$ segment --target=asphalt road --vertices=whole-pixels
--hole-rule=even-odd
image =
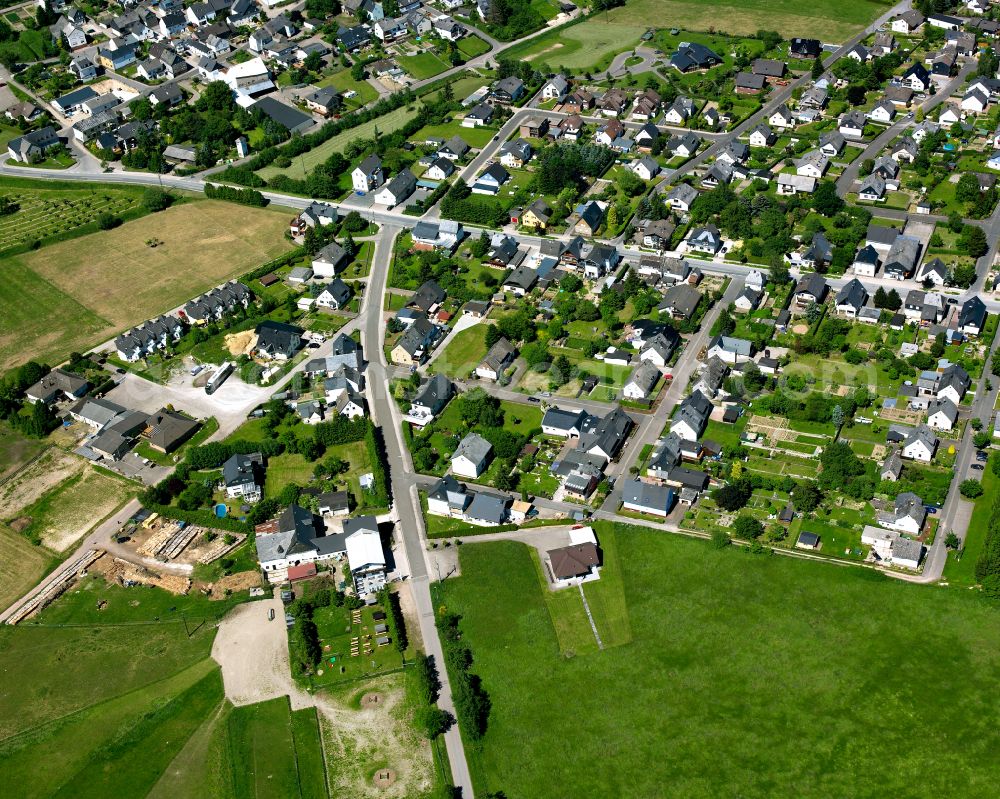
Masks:
[[[374,420],[381,428],[385,441],[393,500],[393,512],[407,565],[422,638],[426,654],[434,659],[438,666],[441,683],[438,705],[454,716],[455,711],[450,684],[436,625],[425,553],[426,547],[422,515],[408,449],[403,441],[400,415],[388,388],[387,376],[390,372],[383,348],[385,328],[381,303],[386,287],[394,240],[401,227],[386,226],[382,230],[375,248],[369,285],[365,298],[380,305],[368,308],[362,332],[362,341],[368,364],[366,377]],[[473,784],[458,726],[454,724],[444,735],[454,785],[462,790],[462,797],[473,797]]]

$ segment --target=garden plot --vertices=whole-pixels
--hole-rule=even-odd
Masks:
[[[828,442],[828,436],[815,433],[801,432],[793,429],[787,419],[780,417],[772,417],[752,416],[746,428],[747,433],[755,433],[764,439],[763,445],[776,450],[783,450],[795,455],[811,457],[818,454],[818,450]]]

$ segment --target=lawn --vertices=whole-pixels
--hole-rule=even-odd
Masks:
[[[455,120],[446,123],[424,126],[411,137],[412,141],[421,143],[431,138],[438,138],[447,140],[456,135],[460,136],[471,147],[480,149],[486,146],[497,132],[497,128],[489,127],[483,127],[471,128],[463,127],[459,121]]]
[[[349,98],[345,101],[348,106],[359,107],[374,101],[378,98],[378,91],[366,81],[355,81],[348,68],[325,77],[316,84],[320,87],[333,87],[342,93],[352,91],[357,93],[355,97]]]
[[[454,378],[466,378],[485,357],[487,350],[485,343],[485,326],[480,323],[455,334],[446,347],[430,365],[430,370],[434,372],[440,372]]]
[[[755,557],[734,548],[714,551],[707,543],[622,526],[608,542],[620,565],[624,604],[601,612],[612,630],[630,630],[631,644],[564,655],[543,586],[528,548],[518,543],[466,543],[460,550],[462,576],[445,581],[437,603],[462,616],[461,629],[493,707],[483,744],[467,747],[478,793],[501,791],[509,797],[602,795],[644,797],[934,795],[987,795],[999,769],[990,754],[1000,743],[1000,733],[986,708],[992,702],[988,677],[1000,666],[1000,629],[993,609],[980,595],[901,583],[866,571],[775,557]],[[560,618],[575,640],[586,641],[581,613]],[[929,693],[924,686],[947,680],[949,690]],[[609,527],[599,523],[598,536],[604,543]]]
[[[466,59],[470,59],[488,52],[489,46],[483,39],[475,35],[470,34],[459,40],[457,44],[457,49],[464,55]],[[461,96],[457,95],[460,100]]]
[[[401,68],[407,72],[416,80],[423,80],[433,77],[450,68],[451,64],[439,56],[432,50],[426,50],[415,55],[405,56],[399,56],[397,60]]]
[[[975,508],[966,535],[965,546],[960,555],[950,550],[943,576],[946,581],[957,586],[969,586],[977,584],[975,576],[975,568],[984,544],[989,518],[995,503],[996,493],[1000,484],[1000,480],[988,465],[981,475],[981,479],[984,489],[983,495],[975,501]]]
[[[315,166],[323,162],[333,153],[342,152],[348,143],[362,139],[373,139],[376,126],[381,134],[390,134],[401,128],[419,113],[415,108],[404,106],[379,117],[338,134],[320,145],[294,158],[290,167],[283,169],[270,165],[258,171],[259,175],[266,180],[280,173],[295,179],[304,179]]]
[[[59,361],[73,351],[83,351],[120,331],[181,304],[189,298],[286,251],[290,246],[283,234],[287,226],[288,211],[254,209],[220,201],[201,201],[182,205],[125,224],[113,230],[95,233],[80,240],[63,242],[0,262],[5,278],[0,287],[0,305],[8,311],[0,316],[0,369],[5,369],[31,358]],[[144,243],[153,237],[163,243],[152,249]]]
[[[323,651],[322,675],[313,676],[310,681],[314,687],[328,686],[347,681],[354,681],[366,675],[373,675],[401,668],[404,662],[394,643],[380,647],[374,644],[375,625],[383,622],[374,621],[372,613],[383,609],[378,605],[361,609],[361,624],[353,624],[351,611],[345,607],[330,606],[315,610],[314,617]],[[372,636],[372,654],[351,656],[352,639],[363,639],[367,636]],[[413,658],[412,646],[407,652],[407,661]]]
[[[236,797],[248,797],[284,799],[301,796],[326,796],[323,759],[315,708],[291,712],[287,696],[269,701],[236,708],[230,712],[227,722],[233,791]],[[300,748],[305,757],[299,762]]]
[[[653,18],[666,18],[658,7],[655,17],[648,17],[643,21],[631,20],[625,21],[619,13],[622,9],[615,9],[599,18],[595,17],[579,24],[554,30],[504,51],[503,57],[515,60],[522,60],[538,66],[549,65],[553,70],[564,68],[571,71],[598,71],[607,67],[615,54],[631,49],[639,43],[639,39]]]

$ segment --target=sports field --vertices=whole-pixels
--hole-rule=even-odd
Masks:
[[[752,34],[761,29],[777,30],[786,39],[795,36],[819,37],[825,42],[839,42],[845,40],[890,8],[892,3],[879,0],[826,0],[806,5],[794,0],[715,0],[709,2],[694,2],[690,0],[631,0],[623,6],[593,17],[581,23],[542,35],[504,52],[504,57],[573,70],[595,71],[606,68],[613,54],[632,49],[639,43],[639,37],[650,28],[708,31],[735,34]]]
[[[1000,665],[1000,616],[978,593],[901,583],[864,570],[752,554],[637,528],[599,524],[597,530],[608,565],[599,582],[587,585],[587,597],[605,648],[599,651],[584,615],[571,597],[548,598],[528,548],[513,542],[464,544],[460,551],[462,576],[446,581],[437,603],[462,616],[461,630],[493,705],[482,747],[468,747],[478,794],[500,790],[510,799],[584,796],[683,797],[989,796],[1000,774],[995,753],[1000,737],[993,713],[995,676]]]
[[[182,205],[83,238],[64,242],[0,261],[0,308],[0,370],[33,358],[58,362],[74,350],[82,352],[130,326],[167,311],[199,293],[279,255],[291,246],[283,236],[290,213],[286,210],[256,209],[224,202],[206,200]]]

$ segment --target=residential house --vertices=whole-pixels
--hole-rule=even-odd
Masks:
[[[425,318],[417,318],[409,326],[391,350],[390,357],[393,363],[406,366],[415,366],[423,363],[440,333],[439,329]]]
[[[838,315],[856,319],[867,301],[868,293],[863,284],[855,277],[842,287],[836,298],[835,304]]]
[[[312,258],[311,267],[315,277],[324,278],[333,278],[340,269],[347,265],[350,261],[346,251],[341,245],[334,241],[321,248]]]
[[[912,492],[903,492],[896,497],[891,510],[879,512],[877,516],[878,522],[881,526],[897,532],[913,535],[919,535],[925,522],[927,514],[927,509],[920,497]]]
[[[670,65],[682,73],[709,69],[722,63],[722,58],[709,48],[699,43],[681,42],[674,53],[670,57]]]
[[[719,358],[723,363],[734,365],[743,363],[751,359],[753,350],[752,342],[746,340],[729,336],[716,335],[709,342],[706,348],[706,359]]]
[[[416,179],[413,174],[408,168],[404,168],[379,190],[375,196],[375,203],[391,208],[401,203],[413,194],[416,187]]]
[[[25,390],[25,397],[28,402],[49,405],[60,399],[78,399],[85,394],[90,385],[87,380],[62,368],[57,367],[49,372],[34,384]]]
[[[497,81],[494,85],[491,91],[491,96],[496,102],[506,104],[514,103],[521,99],[526,93],[525,85],[521,79],[513,76],[508,76]]]
[[[768,124],[773,128],[777,128],[783,130],[793,127],[795,123],[794,116],[785,104],[781,104],[768,118]]]
[[[803,308],[813,303],[821,304],[825,301],[829,288],[825,279],[819,274],[814,272],[800,278],[794,290],[794,302],[798,307]]]
[[[267,320],[256,326],[257,341],[255,351],[259,357],[280,360],[286,360],[292,357],[302,346],[302,336],[304,331],[300,328],[284,323]]]
[[[947,398],[933,400],[928,406],[927,425],[933,429],[948,431],[952,430],[957,422],[958,416],[958,407],[951,399]]]
[[[710,224],[704,226],[693,228],[685,239],[685,243],[688,249],[697,252],[703,253],[714,256],[719,252],[723,245],[723,241],[721,233],[716,226]]]
[[[673,488],[668,486],[644,481],[638,478],[634,478],[625,482],[622,491],[623,508],[630,511],[663,517],[667,516],[675,503],[675,493]]]
[[[667,314],[673,319],[678,320],[690,320],[694,315],[702,299],[702,294],[694,287],[685,283],[681,283],[668,288],[664,293],[663,298],[658,306],[658,313]]]
[[[893,19],[890,24],[892,31],[907,34],[915,33],[925,22],[925,16],[914,8],[901,14]]]
[[[911,429],[902,443],[901,457],[925,463],[929,463],[933,458],[939,442],[931,429],[925,425],[920,425]]]
[[[325,286],[316,298],[315,305],[321,308],[336,310],[340,310],[346,308],[350,302],[353,295],[349,286],[342,280],[338,277]]]
[[[883,262],[883,274],[890,279],[903,280],[910,277],[914,272],[919,258],[921,247],[921,241],[915,237],[897,234]]]
[[[415,225],[411,233],[413,244],[412,250],[421,251],[439,250],[449,253],[453,252],[465,234],[463,227],[459,222],[444,219],[437,221],[429,221],[421,220]]]
[[[987,309],[982,300],[977,296],[973,296],[963,303],[960,310],[957,322],[958,329],[966,335],[977,336],[983,331],[987,318]]]
[[[233,454],[222,466],[222,484],[226,492],[227,497],[231,499],[241,498],[246,502],[256,502],[262,498],[264,480],[263,475],[264,458],[260,452],[244,454]]]
[[[468,433],[462,440],[450,458],[451,470],[453,474],[471,479],[477,479],[486,469],[493,456],[493,448],[490,442],[475,433]]]
[[[476,368],[476,376],[483,380],[499,380],[505,371],[510,368],[517,356],[517,349],[505,338],[501,338],[488,351],[482,361]]]
[[[422,424],[428,422],[440,413],[454,395],[455,391],[454,385],[444,374],[435,374],[426,380],[412,400],[407,418],[423,420]]]
[[[697,199],[699,193],[692,185],[685,183],[681,183],[672,189],[666,196],[666,202],[673,210],[685,213],[689,211],[692,203]]]
[[[709,399],[696,389],[680,403],[670,426],[670,433],[675,435],[684,440],[691,441],[699,440],[706,426],[713,407]]]
[[[647,400],[651,397],[656,386],[660,379],[660,371],[656,366],[644,360],[631,373],[623,388],[623,394],[626,399],[637,401]]]

